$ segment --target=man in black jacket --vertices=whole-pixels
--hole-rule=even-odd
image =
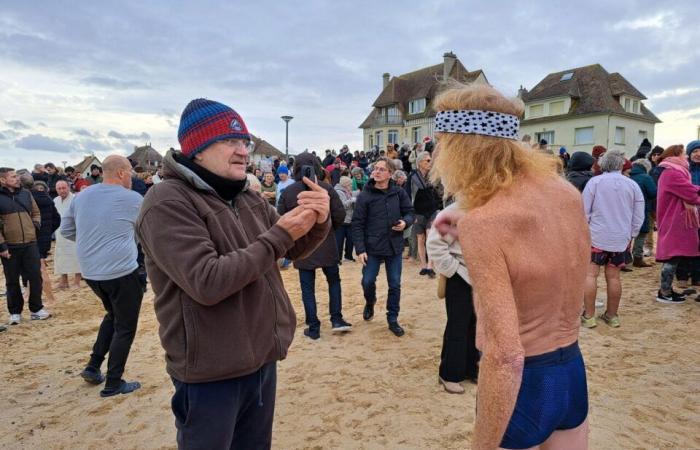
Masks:
[[[594,157],[584,151],[580,151],[574,153],[571,157],[568,164],[568,169],[566,175],[566,179],[576,187],[582,193],[589,180],[593,177],[592,167],[595,162]]]
[[[363,314],[364,320],[371,320],[374,315],[374,306],[376,302],[376,280],[381,264],[384,262],[389,290],[387,300],[387,318],[390,330],[397,336],[402,336],[404,331],[397,321],[400,307],[402,256],[404,246],[403,230],[414,222],[413,207],[410,198],[405,190],[395,185],[390,179],[395,167],[385,158],[380,158],[375,162],[372,174],[372,178],[357,199],[352,221],[352,234],[359,260],[363,265],[362,285],[366,303]]]
[[[352,326],[342,318],[342,302],[341,283],[339,271],[339,257],[334,231],[343,225],[345,212],[342,202],[336,191],[328,184],[318,181],[318,184],[328,192],[330,199],[330,215],[333,228],[324,241],[309,257],[295,261],[294,266],[298,269],[307,327],[304,331],[304,335],[316,341],[320,336],[320,322],[317,315],[317,307],[315,295],[315,281],[316,269],[321,268],[328,283],[330,318],[333,332],[345,332],[350,330]],[[308,152],[304,152],[297,157],[294,169],[294,183],[287,187],[281,194],[277,207],[279,215],[283,215],[297,207],[297,196],[308,188],[302,180],[303,176],[302,171],[302,166],[313,166],[316,172],[317,179],[321,169],[316,164],[316,158]]]

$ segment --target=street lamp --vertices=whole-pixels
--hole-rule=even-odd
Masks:
[[[286,159],[289,160],[288,147],[288,125],[289,123],[293,118],[294,117],[285,115],[280,118],[285,121],[286,127],[286,131],[285,136],[286,134],[285,145],[285,149]]]

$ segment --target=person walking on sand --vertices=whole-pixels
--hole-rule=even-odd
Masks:
[[[182,151],[168,151],[163,162],[163,181],[148,191],[138,220],[137,231],[146,256],[146,264],[155,295],[154,308],[160,327],[160,339],[166,355],[166,368],[176,389],[171,404],[177,430],[177,444],[180,449],[266,449],[271,448],[277,377],[276,362],[285,358],[294,335],[296,318],[275,261],[285,256],[294,259],[307,257],[325,240],[330,230],[328,192],[310,180],[303,179],[308,189],[297,196],[298,207],[280,217],[265,197],[248,189],[246,173],[250,136],[242,117],[229,106],[205,98],[190,101],[182,113],[178,135]]]
[[[60,277],[58,289],[65,289],[69,288],[69,280],[68,275],[73,273],[73,288],[80,288],[80,281],[81,279],[80,268],[77,257],[77,252],[75,242],[68,240],[60,232],[55,234],[56,239],[54,263],[54,273]],[[64,216],[69,208],[75,196],[70,190],[66,181],[58,181],[56,187],[58,196],[54,199],[54,203],[59,215]]]
[[[626,159],[623,152],[613,150],[605,153],[599,161],[602,174],[591,179],[587,184],[583,192],[584,210],[589,224],[591,241],[591,258],[588,271],[584,301],[584,310],[581,320],[583,327],[592,328],[597,325],[595,314],[595,301],[597,293],[597,281],[601,267],[604,267],[607,289],[607,308],[599,318],[612,327],[616,328],[620,326],[618,312],[622,291],[620,276],[620,270],[633,261],[630,251],[630,245],[640,232],[645,216],[645,198],[637,183],[622,174]]]
[[[358,258],[363,265],[362,276],[362,285],[365,301],[363,317],[366,322],[373,318],[376,300],[376,280],[381,264],[385,265],[388,286],[387,307],[387,320],[389,330],[398,337],[403,336],[405,332],[398,322],[400,306],[402,259],[404,245],[403,231],[414,222],[413,208],[410,198],[404,189],[397,186],[391,179],[395,167],[385,158],[379,158],[373,165],[372,178],[357,199],[351,224],[353,240]]]
[[[136,332],[143,292],[138,275],[137,250],[135,235],[135,223],[143,198],[131,189],[131,165],[125,157],[112,155],[103,160],[103,182],[92,186],[74,198],[67,211],[62,217],[60,232],[66,239],[76,242],[77,255],[81,271],[88,285],[102,302],[106,313],[99,328],[89,361],[81,375],[86,382],[97,385],[105,381],[100,369],[107,354],[109,355],[105,387],[100,393],[100,397],[109,397],[120,394],[128,394],[140,388],[140,383],[123,381],[122,376]]]
[[[468,210],[445,210],[437,216],[435,224],[440,234],[458,237],[473,286],[477,317],[477,347],[481,350],[476,415],[471,448],[477,450],[536,448],[578,450],[587,448],[588,404],[585,365],[578,345],[579,319],[589,253],[588,233],[581,197],[574,187],[558,175],[559,161],[541,152],[532,152],[518,141],[519,118],[523,112],[522,101],[508,99],[489,85],[472,85],[447,88],[434,99],[436,145],[433,176],[442,182],[446,195],[454,196],[459,205]]]
[[[21,186],[20,178],[12,168],[2,167],[0,171],[0,221],[2,225],[0,229],[0,258],[2,262],[5,278],[7,303],[10,316],[9,325],[16,325],[20,323],[24,301],[20,285],[20,275],[24,276],[29,282],[29,306],[31,320],[44,320],[49,318],[50,314],[44,307],[42,300],[42,281],[40,256],[37,241],[38,230],[41,225],[41,218],[39,209],[30,192]]]

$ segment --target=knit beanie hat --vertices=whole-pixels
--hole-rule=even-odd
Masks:
[[[694,140],[687,144],[686,149],[687,155],[690,157],[694,150],[700,149],[700,140]]]
[[[241,139],[250,140],[251,138],[247,128],[241,116],[231,108],[218,102],[201,98],[190,101],[182,113],[178,133],[178,137],[183,155],[191,159],[198,153],[202,151],[215,142],[224,139]]]
[[[289,171],[287,167],[288,166],[281,165],[277,171],[277,173],[278,175],[283,174],[289,175]]]
[[[604,146],[598,145],[597,145],[593,147],[592,152],[592,156],[595,158],[600,158],[607,150]]]
[[[622,170],[623,172],[632,168],[632,164],[630,160],[626,159],[625,158]]]

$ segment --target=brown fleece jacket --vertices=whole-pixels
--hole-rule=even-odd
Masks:
[[[283,228],[275,224],[279,217],[273,207],[257,193],[245,190],[236,197],[233,205],[225,201],[192,171],[176,162],[169,153],[164,160],[164,181],[152,187],[145,198],[137,225],[137,233],[145,254],[147,270],[155,293],[154,307],[160,327],[159,334],[166,353],[167,372],[175,379],[189,383],[208,382],[238,377],[254,372],[266,363],[285,358],[295,332],[296,318],[275,262],[285,254],[294,259],[308,255],[324,240],[330,229],[330,222],[315,226],[308,234],[295,242]]]
[[[37,232],[41,224],[41,218],[40,211],[30,191],[22,188],[12,191],[4,187],[0,188],[0,252],[5,251],[14,247],[21,247],[37,241]]]
[[[520,179],[509,189],[499,193],[487,203],[466,213],[458,225],[460,241],[474,289],[477,318],[477,346],[482,352],[478,384],[477,414],[472,449],[493,449],[499,446],[514,409],[522,378],[524,357],[546,353],[571,344],[578,339],[585,279],[590,257],[590,239],[580,194],[573,186],[558,176],[542,180]]]

